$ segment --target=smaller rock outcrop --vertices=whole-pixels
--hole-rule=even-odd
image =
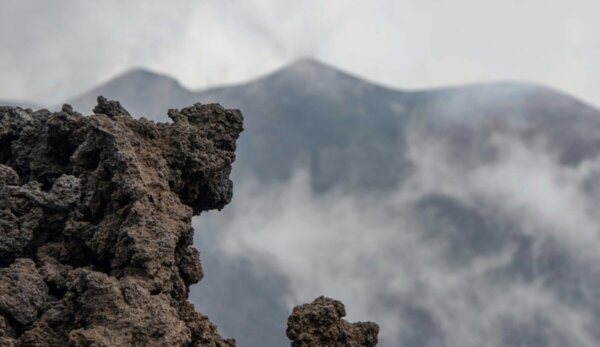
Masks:
[[[321,296],[309,304],[304,304],[294,308],[292,314],[288,319],[287,335],[292,342],[292,347],[369,347],[377,346],[379,327],[376,323],[370,322],[363,322],[351,323],[341,318],[346,315],[344,304],[339,301]]]

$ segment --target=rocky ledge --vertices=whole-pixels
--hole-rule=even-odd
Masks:
[[[187,301],[188,287],[203,278],[198,253],[192,246],[191,217],[203,211],[223,208],[232,198],[232,183],[229,179],[237,139],[242,129],[242,114],[236,110],[227,110],[218,105],[197,105],[168,112],[173,123],[159,124],[143,119],[134,119],[119,103],[100,98],[92,116],[84,117],[66,104],[60,112],[36,111],[0,106],[0,346],[234,346],[234,341],[221,338],[213,324]]]

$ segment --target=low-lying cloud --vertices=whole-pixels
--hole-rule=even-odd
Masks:
[[[222,257],[245,260],[258,267],[266,265],[288,278],[291,290],[282,292],[289,308],[324,294],[344,301],[351,320],[372,320],[380,323],[382,346],[596,346],[600,340],[595,328],[600,321],[600,306],[595,299],[599,293],[600,275],[600,220],[596,217],[600,171],[600,160],[589,159],[576,166],[564,166],[549,148],[548,139],[528,142],[511,132],[493,134],[481,144],[491,155],[482,159],[480,151],[473,151],[456,161],[456,146],[448,139],[419,136],[413,131],[409,141],[408,157],[414,165],[414,172],[408,180],[385,194],[351,194],[340,189],[320,194],[313,193],[308,169],[298,169],[290,181],[266,186],[248,180],[236,186],[234,202],[222,214],[209,216],[219,221],[210,232]]]

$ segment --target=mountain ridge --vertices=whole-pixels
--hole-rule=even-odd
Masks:
[[[391,93],[400,93],[414,96],[486,90],[490,92],[501,92],[505,90],[535,91],[569,98],[574,102],[589,108],[598,109],[596,105],[574,95],[565,92],[557,88],[538,83],[516,80],[504,80],[477,82],[459,85],[451,85],[416,88],[402,88],[382,84],[359,75],[309,57],[299,59],[281,67],[249,80],[237,83],[212,86],[197,89],[184,86],[174,76],[143,67],[136,67],[126,70],[107,80],[98,84],[87,91],[69,98],[61,103],[50,107],[58,109],[64,103],[70,104],[85,113],[91,113],[91,109],[95,104],[97,96],[102,95],[121,99],[125,105],[132,102],[139,103],[141,96],[154,101],[159,94],[163,94],[159,101],[149,102],[150,105],[168,104],[169,101],[175,101],[173,105],[187,105],[199,100],[207,103],[210,96],[222,94],[226,90],[245,88],[258,84],[260,89],[267,86],[271,89],[278,89],[283,83],[307,86],[311,77],[314,81],[318,76],[320,86],[315,83],[312,87],[315,93],[331,91],[322,82],[324,77],[334,79],[329,85],[335,87],[340,80],[352,82]],[[19,106],[33,108],[40,108],[44,106],[31,102],[0,99],[0,104],[11,106]],[[151,118],[157,118],[166,119],[166,109],[146,109],[145,112],[136,112],[136,114],[144,114],[150,112]],[[141,89],[154,92],[140,95],[135,93]]]
[[[408,126],[438,122],[455,122],[461,119],[471,122],[511,123],[513,127],[526,118],[541,129],[548,123],[559,123],[571,128],[581,122],[570,122],[575,118],[596,124],[600,123],[600,111],[581,100],[551,88],[529,83],[517,82],[480,83],[471,85],[412,91],[395,90],[367,82],[351,74],[312,59],[302,59],[249,82],[197,91],[188,90],[171,77],[142,69],[135,69],[67,103],[82,111],[91,110],[99,93],[122,102],[134,114],[139,114],[156,121],[170,121],[166,115],[167,108],[177,108],[197,102],[206,103],[219,103],[226,107],[242,109],[246,115],[245,125],[248,130],[240,138],[238,169],[234,170],[234,176],[252,174],[265,181],[288,179],[299,160],[307,161],[313,169],[315,188],[326,191],[343,177],[353,186],[368,189],[387,186],[401,181],[411,168],[404,160],[386,161],[392,147],[402,153]],[[556,133],[555,140],[571,143],[568,152],[578,152],[566,161],[580,162],[583,149],[594,148],[598,145],[587,143],[585,138],[561,140],[564,135]],[[365,159],[373,165],[383,165],[382,175],[374,176],[364,167],[357,167],[350,153],[364,152],[365,148],[372,153]],[[346,152],[338,161],[330,162],[321,154],[323,149]],[[453,134],[457,141],[461,134]]]

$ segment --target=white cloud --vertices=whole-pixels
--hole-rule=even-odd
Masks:
[[[322,194],[313,194],[307,172],[300,169],[290,181],[265,187],[252,182],[238,182],[233,203],[220,215],[222,224],[213,225],[218,247],[223,256],[245,259],[259,267],[266,262],[290,280],[289,306],[309,301],[319,295],[329,295],[345,302],[351,320],[373,320],[381,325],[381,339],[388,345],[396,345],[400,338],[422,333],[419,346],[438,338],[437,346],[510,346],[509,338],[547,346],[594,346],[598,343],[590,329],[597,325],[593,303],[600,276],[595,270],[600,259],[597,250],[600,246],[600,221],[594,217],[598,196],[584,189],[584,182],[598,179],[599,161],[591,161],[577,167],[560,166],[543,142],[532,144],[510,135],[491,137],[488,141],[500,151],[495,161],[480,161],[470,165],[449,158],[449,144],[423,135],[409,138],[410,156],[417,170],[402,187],[386,196],[354,195],[338,191]],[[432,196],[444,196],[479,218],[486,227],[468,224],[473,215],[445,215],[423,207],[415,210],[415,205]],[[452,208],[442,205],[442,213]]]

